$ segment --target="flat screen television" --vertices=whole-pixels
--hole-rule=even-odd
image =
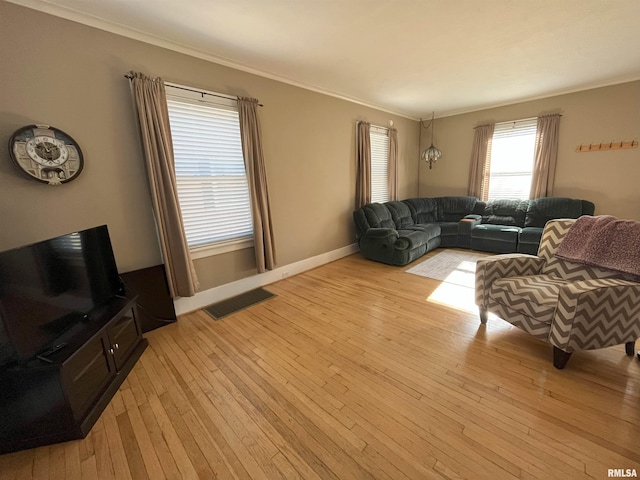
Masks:
[[[71,233],[22,247],[0,252],[0,369],[15,364],[22,364],[55,345],[57,340],[67,331],[90,318],[92,310],[105,304],[114,297],[123,293],[107,227],[103,225],[85,230]]]

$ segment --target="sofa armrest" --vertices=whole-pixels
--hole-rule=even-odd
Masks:
[[[379,239],[390,238],[397,239],[399,235],[397,230],[388,228],[369,228],[364,234],[363,238],[374,239]]]
[[[471,235],[471,231],[475,226],[480,224],[482,219],[482,215],[469,214],[462,218],[458,223],[458,235],[469,236]]]
[[[635,340],[640,337],[640,283],[616,278],[605,278],[580,281],[567,284],[560,289],[557,308],[551,327],[549,338],[551,344],[567,352],[608,347]]]
[[[385,228],[369,228],[362,237],[359,238],[358,242],[361,254],[366,258],[377,261],[389,264],[393,264],[393,254],[399,234],[395,229]]]
[[[500,278],[531,275],[539,274],[545,262],[544,258],[526,254],[519,254],[505,254],[492,256],[478,260],[476,264],[475,281],[475,300],[477,305],[481,308],[486,308],[488,293],[494,281]]]

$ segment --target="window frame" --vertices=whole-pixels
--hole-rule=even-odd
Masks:
[[[482,196],[488,200],[493,200],[519,198],[523,200],[530,199],[531,193],[531,186],[525,196],[521,197],[510,195],[500,195],[496,197],[491,195],[491,174],[492,166],[495,166],[494,149],[497,141],[504,140],[511,137],[522,136],[532,136],[531,143],[530,160],[531,158],[530,170],[523,170],[520,172],[510,172],[513,174],[517,173],[529,175],[529,184],[532,180],[535,166],[535,142],[537,131],[537,117],[532,117],[511,121],[495,123],[494,132],[489,142],[483,175]],[[529,153],[523,153],[519,159],[523,159],[525,155],[529,156]],[[511,173],[505,171],[502,176],[507,176]],[[493,178],[501,176],[494,173]]]
[[[209,107],[213,109],[229,110],[238,112],[237,102],[235,98],[221,94],[196,89],[185,86],[165,82],[165,91],[167,99],[167,108],[170,112],[169,102],[183,103]],[[192,259],[197,259],[254,247],[254,237],[250,192],[248,192],[247,201],[247,207],[250,217],[249,227],[252,233],[233,238],[195,245],[187,244]],[[244,176],[248,186],[248,179],[243,160]],[[184,222],[184,214],[181,207],[181,214]],[[174,135],[174,131],[172,127],[172,142]],[[181,192],[177,186],[179,198]],[[178,175],[176,171],[176,181],[178,182]],[[239,147],[242,152],[242,146],[240,142]],[[174,144],[174,158],[176,149]]]

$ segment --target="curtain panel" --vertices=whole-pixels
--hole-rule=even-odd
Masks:
[[[468,195],[473,196],[486,201],[488,197],[488,184],[490,160],[490,145],[494,130],[495,124],[488,124],[475,127],[470,164],[470,174],[468,188]]]
[[[532,179],[532,185],[530,198],[535,198],[552,196],[557,158],[558,147],[560,114],[551,114],[538,117],[535,145],[534,164]]]
[[[160,244],[172,298],[193,296],[200,287],[191,258],[184,230],[178,197],[176,182],[173,149],[164,83],[161,78],[152,78],[137,72],[130,72],[128,76],[138,123]]]
[[[388,186],[389,200],[393,201],[398,200],[398,150],[397,129],[393,128],[389,128],[388,131],[389,143],[388,166]]]
[[[371,158],[370,135],[370,123],[364,122],[357,122],[356,149],[356,159],[357,163],[356,178],[356,198],[355,205],[356,209],[361,207],[371,202]]]
[[[258,99],[238,97],[238,107],[240,122],[241,141],[250,195],[254,234],[254,243],[257,272],[262,273],[275,267],[276,261],[275,247],[265,165],[260,127],[257,113]]]

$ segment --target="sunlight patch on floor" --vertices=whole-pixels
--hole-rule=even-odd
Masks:
[[[477,314],[478,308],[475,304],[475,261],[462,261],[431,294],[427,299],[427,301],[453,308],[463,311]]]

